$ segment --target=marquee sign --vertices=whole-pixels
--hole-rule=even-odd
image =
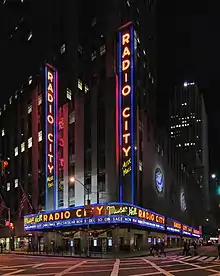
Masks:
[[[64,209],[60,209],[56,211],[48,212],[44,212],[37,214],[29,215],[24,217],[24,229],[27,231],[32,231],[47,229],[54,229],[66,227],[73,227],[86,226],[88,223],[92,225],[107,224],[128,224],[136,226],[143,228],[148,228],[160,230],[160,231],[175,232],[180,235],[199,237],[201,236],[199,231],[188,226],[184,225],[177,221],[167,218],[164,216],[143,208],[131,204],[110,202],[105,204],[97,204],[91,205],[92,209],[92,217],[88,217],[84,206]]]
[[[126,201],[134,203],[134,180],[135,182],[134,174],[135,170],[134,165],[134,100],[134,32],[133,25],[130,23],[119,29],[118,33],[117,56],[118,54],[117,63],[117,74],[118,84],[116,90],[117,103],[116,110],[116,116],[118,131],[115,132],[120,136],[117,138],[120,144],[116,146],[119,147],[119,159],[120,199],[121,203],[124,199],[124,194],[131,194],[131,198],[127,199],[126,197]],[[123,193],[123,190],[130,191],[127,193]]]
[[[57,88],[58,82],[57,71],[50,65],[46,64],[45,69],[45,148],[45,158],[46,158],[45,162],[46,188],[45,186],[46,192],[46,210],[52,209],[56,209],[57,195],[57,94],[58,90]]]

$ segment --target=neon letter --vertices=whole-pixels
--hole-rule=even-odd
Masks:
[[[124,152],[126,157],[128,157],[128,154],[131,148],[130,145],[126,150],[123,146],[123,152]]]
[[[126,118],[130,117],[130,112],[129,114],[130,108],[131,107],[128,107],[124,108],[124,109],[122,113],[122,115],[125,119]]]
[[[48,72],[48,80],[52,82],[53,82],[53,74],[50,72]]]
[[[55,123],[54,122],[54,120],[53,116],[49,114],[47,118],[48,122],[51,124]]]
[[[123,87],[122,91],[122,95],[125,96],[129,95],[131,91],[131,89],[130,85],[127,85]]]
[[[126,45],[124,44],[129,43],[130,35],[129,33],[125,33],[122,37],[122,45]]]
[[[130,61],[128,60],[123,60],[122,63],[122,71],[123,71],[127,70],[130,66]]]
[[[53,142],[53,134],[52,133],[48,133],[48,139],[52,144]]]
[[[126,138],[124,140],[126,145],[128,142],[128,138],[130,135],[130,133],[126,133],[128,134],[123,134],[123,138]]]
[[[48,91],[51,91],[53,94],[53,88],[51,83],[49,83],[48,87]]]
[[[53,159],[53,155],[52,154],[48,154],[49,159],[49,163],[50,161],[52,164]]]
[[[52,103],[54,101],[53,96],[52,94],[48,93],[48,101]]]
[[[125,56],[130,56],[130,51],[128,47],[125,47],[122,55],[123,60]]]
[[[52,172],[54,167],[53,166],[53,165],[48,164],[48,168],[51,175]]]

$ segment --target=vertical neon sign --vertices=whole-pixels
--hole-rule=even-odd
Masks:
[[[57,156],[58,152],[57,145],[57,125],[58,121],[57,116],[57,110],[58,76],[57,71],[50,65],[46,64],[45,69],[45,147],[46,151],[45,158],[46,158],[45,162],[46,192],[46,201],[45,199],[46,206],[46,210],[53,210],[57,209],[57,168],[58,170],[57,161]]]
[[[118,86],[116,89],[116,102],[118,103],[116,113],[116,120],[118,120],[119,130],[118,128],[119,152],[119,198],[121,202],[124,201],[134,204],[134,199],[135,171],[134,136],[134,30],[131,22],[124,26],[119,29],[118,33],[117,56],[118,54],[117,64],[118,82]]]

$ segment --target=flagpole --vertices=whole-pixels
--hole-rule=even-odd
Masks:
[[[27,195],[27,194],[24,189],[20,182],[18,181],[20,187],[22,191],[22,192],[24,195],[28,203],[28,204],[32,211],[34,210],[34,209]]]

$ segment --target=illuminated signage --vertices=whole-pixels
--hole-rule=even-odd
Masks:
[[[51,66],[47,64],[45,67],[45,137],[46,155],[45,153],[46,163],[45,161],[46,167],[46,209],[56,209],[56,201],[57,171],[57,80],[57,71]]]
[[[64,166],[64,122],[63,111],[63,107],[61,107],[59,108],[58,123],[58,165],[59,181],[59,185],[58,190],[63,190],[64,178],[64,172],[63,174]]]
[[[176,234],[191,235],[195,237],[200,237],[200,232],[197,230],[185,225],[183,225],[177,221],[167,218],[164,216],[151,211],[134,205],[122,203],[109,203],[105,204],[91,205],[92,209],[92,217],[88,218],[86,210],[83,206],[78,208],[76,207],[49,212],[45,212],[37,214],[25,216],[24,219],[24,230],[38,230],[54,228],[76,226],[82,226],[88,224],[88,222],[92,224],[104,224],[109,223],[128,224],[135,225],[143,227],[156,229],[164,231],[166,230],[169,232],[175,232]]]
[[[131,189],[131,197],[128,202],[134,203],[134,158],[134,90],[134,84],[133,86],[134,78],[134,34],[133,25],[130,23],[120,29],[118,33],[118,47],[117,51],[118,55],[118,62],[117,66],[118,70],[118,87],[116,88],[117,100],[118,103],[116,113],[116,117],[118,116],[120,118],[116,118],[119,122],[119,129],[118,133],[119,147],[119,158],[120,192],[120,201],[123,201],[123,189],[127,189],[128,185]]]
[[[162,170],[158,167],[157,169],[156,167],[155,174],[155,180],[156,190],[159,192],[157,193],[162,193],[164,188],[164,175]]]
[[[166,228],[168,232],[173,232],[180,233],[182,229],[182,225],[181,223],[168,218],[167,217],[166,224]]]
[[[116,204],[102,205],[92,205],[92,211],[93,217],[105,217],[118,216],[118,217],[122,216],[127,218],[127,223],[129,223],[129,220],[136,224],[140,224],[144,226],[149,227],[156,228],[164,230],[165,228],[165,217],[150,211],[136,206],[124,204],[120,204],[114,203]],[[32,224],[32,228],[40,223],[50,223],[56,221],[65,221],[71,219],[78,219],[87,217],[87,213],[84,207],[80,208],[74,208],[63,210],[59,210],[55,212],[47,212],[39,214],[27,216],[24,219],[25,229],[29,229]]]

